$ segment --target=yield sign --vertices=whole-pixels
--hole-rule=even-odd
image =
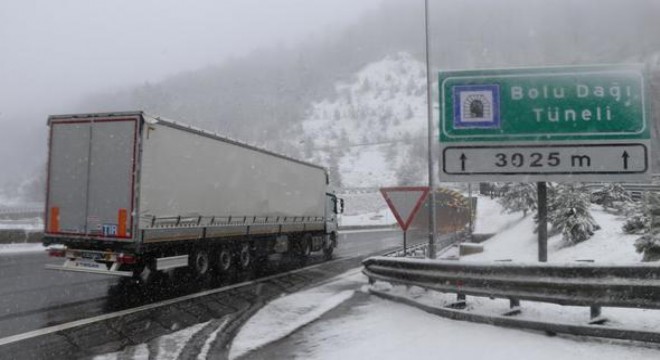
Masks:
[[[392,187],[388,188],[381,188],[380,191],[394,215],[397,221],[403,230],[406,231],[413,219],[415,215],[423,203],[429,191],[429,187]]]

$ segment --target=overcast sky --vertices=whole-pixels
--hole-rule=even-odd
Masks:
[[[83,95],[149,81],[157,81],[175,73],[220,63],[229,57],[243,55],[257,48],[280,45],[292,45],[309,38],[355,22],[365,12],[378,6],[382,0],[146,0],[1,0],[0,5],[0,164],[3,170],[0,174],[0,185],[13,177],[11,173],[39,166],[45,155],[45,123],[47,114],[67,112]]]

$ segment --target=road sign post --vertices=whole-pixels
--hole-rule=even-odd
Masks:
[[[429,187],[390,187],[379,189],[382,195],[403,231],[403,256],[405,257],[407,253],[407,230],[413,220],[415,215],[421,207],[429,192]],[[434,206],[433,203],[428,206]]]
[[[539,261],[547,261],[547,234],[546,181],[557,181],[561,182],[643,180],[650,176],[650,136],[649,101],[646,97],[646,84],[642,65],[592,65],[559,67],[439,72],[440,134],[440,181],[513,181],[538,182],[539,214]]]

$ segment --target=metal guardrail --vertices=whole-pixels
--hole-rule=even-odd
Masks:
[[[549,334],[562,333],[572,335],[660,343],[660,332],[639,329],[599,326],[608,320],[601,316],[601,306],[652,309],[660,309],[660,267],[651,265],[623,266],[599,266],[591,264],[568,265],[510,264],[485,264],[422,260],[406,258],[374,257],[363,261],[363,272],[372,284],[378,280],[400,285],[417,286],[446,293],[457,293],[457,301],[444,307],[431,306],[405,296],[392,294],[373,288],[369,292],[383,298],[413,306],[427,312],[448,318],[513,328],[543,331]],[[511,317],[521,312],[520,300],[543,302],[565,305],[590,306],[592,320],[587,324],[567,324]],[[511,309],[503,314],[489,315],[462,311],[466,306],[466,295],[509,299]]]
[[[660,184],[648,183],[621,183],[621,185],[624,189],[628,191],[649,192],[660,192]],[[608,184],[602,183],[586,183],[585,187],[595,190],[604,188]]]
[[[363,261],[363,273],[372,281],[377,280],[406,285],[412,285],[447,293],[455,293],[461,296],[469,295],[509,299],[514,303],[523,300],[552,303],[563,305],[584,306],[592,307],[592,318],[599,315],[599,307],[615,307],[660,309],[660,268],[656,265],[622,266],[600,266],[588,263],[571,265],[504,264],[485,264],[384,257],[372,257]]]

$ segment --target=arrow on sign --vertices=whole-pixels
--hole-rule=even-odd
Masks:
[[[627,170],[628,168],[628,163],[629,155],[625,149],[622,156],[623,160],[623,164],[624,170]]]
[[[464,171],[465,171],[465,163],[467,159],[466,155],[463,152],[460,157],[461,163],[461,170]]]
[[[389,188],[381,188],[380,191],[387,203],[390,209],[394,215],[398,223],[405,232],[409,227],[415,215],[418,211],[426,198],[429,191],[429,187],[393,187]]]

